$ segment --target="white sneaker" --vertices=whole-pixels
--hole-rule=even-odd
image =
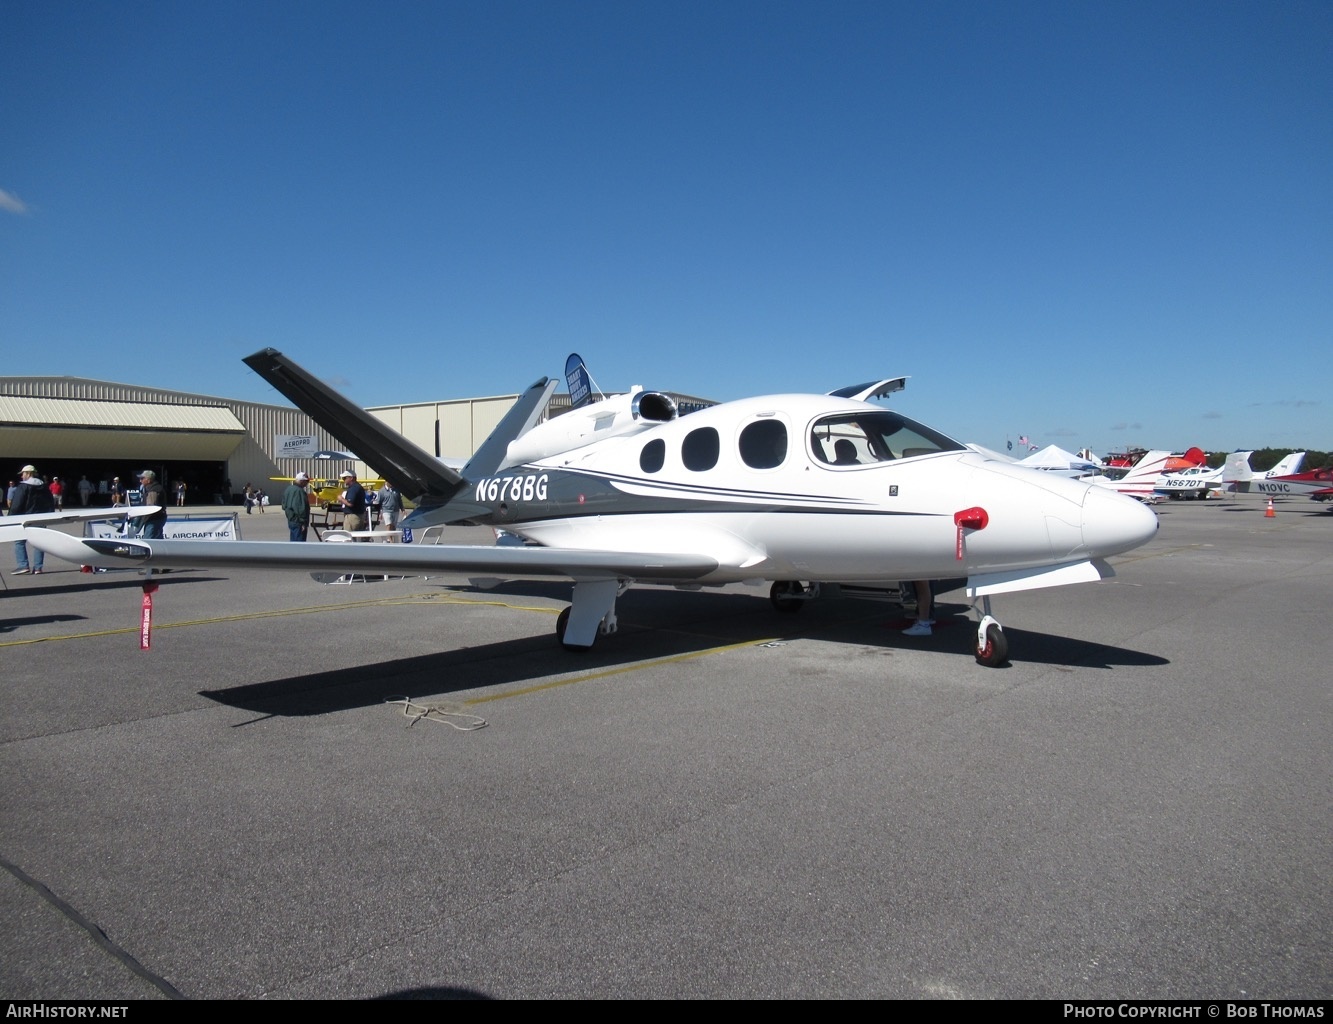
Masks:
[[[903,631],[903,635],[917,637],[932,636],[932,631],[931,624],[926,621],[918,621]]]

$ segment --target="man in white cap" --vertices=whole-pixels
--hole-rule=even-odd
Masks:
[[[163,528],[167,518],[167,502],[165,489],[153,470],[146,470],[139,474],[140,486],[140,502],[145,505],[159,506],[157,511],[147,516],[137,517],[136,521],[141,527],[140,537],[144,539],[163,539]]]
[[[20,480],[14,489],[14,496],[11,500],[9,514],[13,516],[55,511],[53,499],[45,483],[38,475],[33,465],[25,465],[20,472]],[[16,565],[13,575],[43,574],[44,552],[35,547],[35,554],[30,567],[26,540],[16,540],[14,545]]]
[[[291,541],[306,541],[310,518],[309,496],[307,489],[310,477],[303,471],[299,471],[292,482],[287,488],[282,499],[282,508],[288,522]]]
[[[341,497],[341,506],[344,513],[343,528],[348,531],[362,531],[366,529],[366,495],[362,486],[357,482],[356,474],[350,471],[344,471],[339,478],[345,488]]]

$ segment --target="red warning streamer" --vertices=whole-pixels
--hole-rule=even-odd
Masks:
[[[140,650],[150,650],[151,642],[152,613],[153,601],[152,594],[159,588],[157,583],[143,583],[143,591],[140,635]]]
[[[956,552],[956,560],[962,561],[964,557],[964,529],[979,530],[985,528],[989,521],[988,513],[982,507],[972,507],[955,513],[954,520],[957,527]]]

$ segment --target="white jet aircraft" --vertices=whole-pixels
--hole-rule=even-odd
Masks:
[[[635,583],[667,584],[690,590],[739,582],[770,582],[773,607],[792,612],[831,585],[890,590],[900,581],[966,577],[968,597],[981,600],[972,651],[981,664],[998,665],[1007,659],[1008,643],[989,606],[995,594],[1102,579],[1115,575],[1105,559],[1145,544],[1158,530],[1155,512],[1102,486],[1042,475],[988,458],[930,427],[862,399],[901,388],[902,378],[842,389],[842,394],[781,394],[723,403],[681,416],[645,407],[644,392],[618,434],[574,443],[552,422],[544,443],[533,422],[549,392],[545,377],[528,389],[460,473],[440,463],[271,348],[244,360],[418,505],[404,521],[403,540],[434,524],[484,524],[528,541],[524,546],[253,542],[219,545],[206,542],[78,539],[50,531],[33,531],[29,540],[50,554],[93,566],[269,568],[397,575],[458,572],[513,579],[561,577],[573,581],[572,604],[558,617],[557,638],[569,649],[584,649],[617,630],[616,599]]]

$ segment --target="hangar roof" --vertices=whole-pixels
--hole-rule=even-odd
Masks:
[[[248,434],[246,426],[227,407],[194,405],[0,395],[0,451],[25,458],[118,458],[129,452],[142,459],[191,459],[217,461],[226,460]]]
[[[22,427],[75,427],[89,429],[163,430],[168,431],[246,433],[246,428],[227,407],[131,402],[97,401],[0,395],[0,425]]]

